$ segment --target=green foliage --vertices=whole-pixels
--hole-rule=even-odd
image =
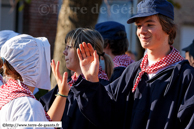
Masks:
[[[35,95],[36,99],[39,100],[39,98],[48,92],[48,90],[39,89],[39,90]]]
[[[24,4],[20,5],[20,7],[18,9],[18,11],[22,11],[24,8]]]
[[[173,4],[174,7],[178,9],[182,8],[181,7],[181,5],[177,2],[172,1],[174,0],[166,0]]]
[[[31,0],[23,0],[28,4],[30,4]]]
[[[24,9],[25,5],[25,3],[28,4],[30,4],[31,0],[18,0],[14,1],[17,2],[14,4],[19,4],[17,3],[21,2],[23,3],[19,6],[18,11],[22,11]]]

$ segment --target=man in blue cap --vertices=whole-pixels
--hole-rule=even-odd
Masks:
[[[128,20],[128,24],[135,22],[137,29],[137,35],[140,41],[142,47],[148,50],[142,59],[129,65],[124,71],[120,77],[105,87],[99,83],[97,69],[99,65],[98,58],[96,51],[89,49],[89,45],[80,45],[80,48],[77,50],[80,61],[82,72],[86,80],[80,78],[73,90],[76,95],[76,100],[79,100],[78,105],[84,115],[91,120],[91,122],[99,128],[122,129],[190,129],[194,128],[194,68],[190,66],[188,61],[184,59],[176,49],[172,45],[176,35],[176,28],[173,21],[174,17],[174,10],[172,4],[165,0],[143,0],[138,5],[138,12]]]
[[[182,49],[184,52],[185,50],[185,59],[187,59],[192,67],[194,67],[194,39],[193,42],[187,47]]]
[[[108,80],[111,82],[120,77],[125,68],[133,62],[135,62],[129,56],[125,54],[128,48],[128,42],[126,33],[125,28],[125,26],[117,22],[113,21],[108,21],[100,23],[99,23],[95,25],[95,29],[101,34],[104,40],[104,50],[102,50],[112,58],[114,64],[114,68],[113,73],[110,79]]]

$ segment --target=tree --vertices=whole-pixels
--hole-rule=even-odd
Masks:
[[[31,0],[9,0],[10,5],[12,6],[11,11],[13,11],[13,10],[20,1],[21,3],[21,4],[18,9],[18,11],[22,11],[24,8],[25,4],[30,4]]]
[[[63,0],[63,4],[62,4],[58,19],[57,30],[54,52],[53,59],[55,59],[55,61],[60,61],[60,72],[61,74],[66,71],[67,71],[65,64],[65,62],[63,52],[65,48],[65,44],[64,43],[66,34],[70,31],[76,28],[81,27],[87,27],[94,28],[95,25],[97,21],[100,10],[99,9],[102,2],[102,0],[89,0],[91,1],[85,0]],[[51,86],[52,88],[57,84],[53,75],[52,73],[51,75]]]

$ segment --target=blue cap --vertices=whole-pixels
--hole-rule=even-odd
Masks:
[[[183,51],[188,52],[189,52],[189,55],[194,57],[194,39],[193,42],[188,46],[187,47],[182,49]]]
[[[137,6],[137,13],[132,16],[132,17],[128,19],[127,23],[129,24],[134,22],[136,18],[143,17],[151,16],[157,14],[161,14],[170,18],[173,20],[174,20],[174,9],[173,5],[169,2],[165,0],[142,0]]]
[[[100,33],[104,39],[115,40],[125,39],[126,37],[126,35],[125,36],[116,34],[121,31],[124,31],[126,34],[125,28],[125,26],[117,22],[112,21],[108,21],[106,22],[99,23],[95,25],[95,31],[96,29],[99,33],[100,31]]]

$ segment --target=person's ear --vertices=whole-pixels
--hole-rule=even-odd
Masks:
[[[110,48],[109,43],[108,43],[106,47],[105,48],[105,49],[109,49]]]

